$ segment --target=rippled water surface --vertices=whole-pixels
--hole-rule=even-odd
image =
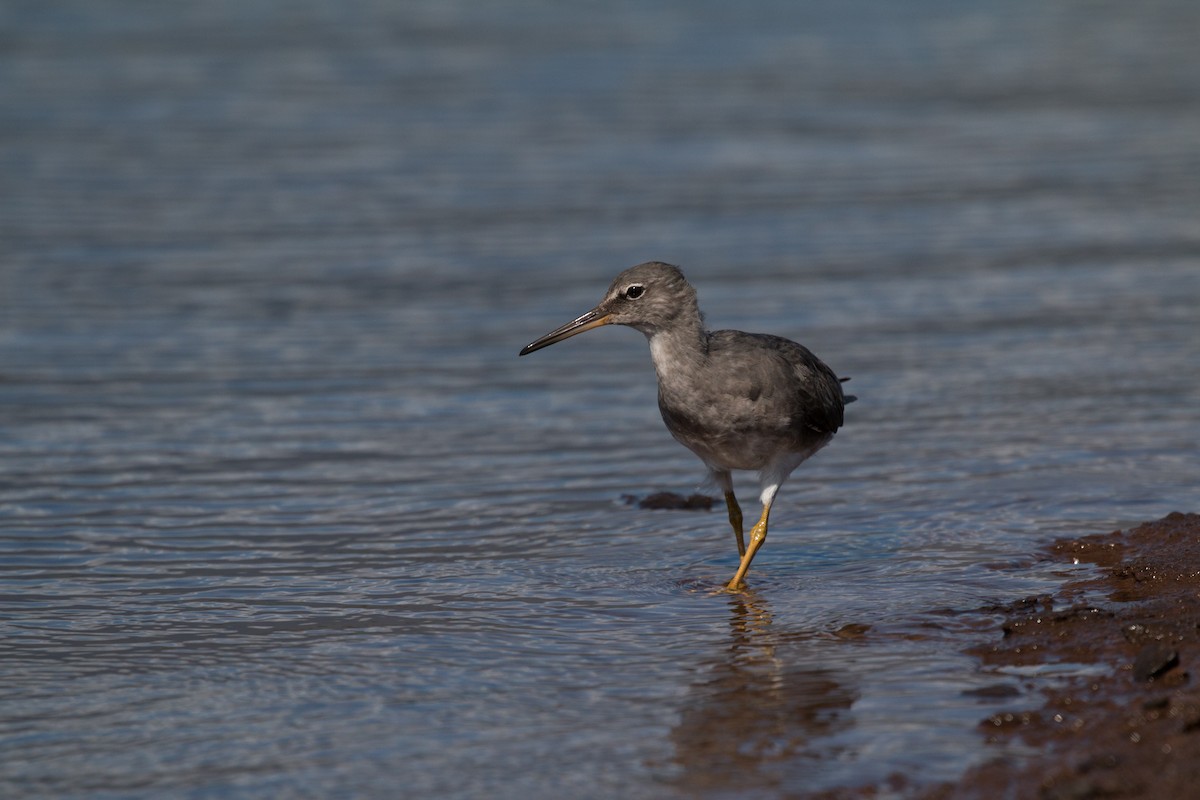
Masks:
[[[1059,579],[1029,557],[1055,536],[1108,530],[1197,505],[1200,478],[1200,56],[1195,3],[652,4],[238,1],[196,4],[12,3],[0,10],[0,793],[7,797],[772,797],[863,785],[922,786],[993,756],[977,723],[1012,699],[971,692],[1003,683],[1028,693],[1030,676],[983,673],[955,634],[985,627],[986,615],[961,613],[1046,590]],[[798,338],[854,382],[846,428],[783,488],[745,596],[716,593],[737,562],[724,512],[640,511],[623,496],[696,489],[702,466],[662,428],[645,340],[630,329],[605,328],[518,361],[519,347],[592,306],[618,270],[651,257],[684,265],[711,323]],[[738,489],[753,510],[754,480],[744,475]]]

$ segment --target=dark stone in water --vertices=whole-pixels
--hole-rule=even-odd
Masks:
[[[622,496],[626,503],[631,505],[636,503],[639,508],[657,510],[663,509],[670,510],[697,510],[710,511],[714,502],[713,498],[700,494],[693,494],[687,497],[673,492],[658,492],[639,499],[631,495]]]

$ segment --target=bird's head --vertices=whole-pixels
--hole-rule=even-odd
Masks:
[[[572,321],[539,338],[519,351],[522,356],[602,325],[617,324],[632,327],[650,336],[669,326],[683,314],[699,314],[694,290],[677,267],[659,262],[647,262],[626,270],[618,275],[610,285],[603,300],[594,308]]]

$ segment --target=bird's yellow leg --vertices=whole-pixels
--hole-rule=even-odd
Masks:
[[[728,512],[729,520],[735,534],[738,548],[739,556],[744,557],[746,550],[743,532],[743,519],[742,512],[735,496],[731,490],[725,490],[724,495]]]
[[[753,527],[750,533],[750,540],[748,548],[743,555],[738,569],[734,577],[727,585],[727,589],[736,591],[744,588],[744,578],[755,555],[766,539],[770,505],[764,505],[761,517]]]

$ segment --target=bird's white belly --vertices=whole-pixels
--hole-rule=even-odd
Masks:
[[[828,443],[832,436],[818,436],[806,441],[793,441],[771,434],[743,433],[737,436],[721,437],[693,437],[682,431],[671,431],[675,438],[699,457],[708,467],[720,470],[741,470],[764,471],[784,462],[790,463],[789,471],[814,454]]]

